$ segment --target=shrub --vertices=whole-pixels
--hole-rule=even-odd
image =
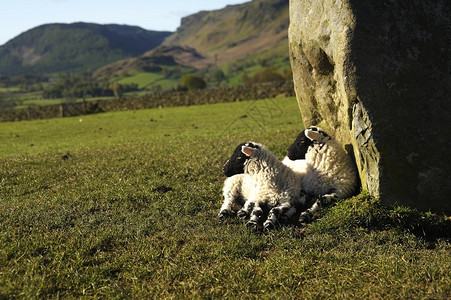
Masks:
[[[181,77],[180,82],[181,87],[186,89],[189,90],[196,90],[203,89],[206,87],[206,83],[204,79],[197,75],[192,74],[188,74]]]
[[[259,83],[277,81],[284,81],[285,79],[283,76],[278,73],[276,68],[274,67],[266,67],[261,71],[255,74],[255,75],[248,79],[246,83]]]

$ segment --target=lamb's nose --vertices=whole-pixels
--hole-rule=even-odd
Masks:
[[[228,164],[229,160],[223,165],[222,169],[224,172],[227,164]]]

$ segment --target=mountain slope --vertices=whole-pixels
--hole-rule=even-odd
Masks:
[[[210,66],[203,56],[199,55],[194,49],[188,47],[172,46],[160,46],[138,57],[121,60],[107,65],[94,72],[93,77],[103,77],[113,75],[120,75],[126,73],[139,71],[148,72],[160,72],[163,67],[183,66],[189,68],[200,69],[205,68]]]
[[[136,26],[116,25],[102,25],[86,23],[75,23],[71,24],[47,24],[32,29],[22,34],[0,47],[0,75],[38,74],[58,72],[74,72],[91,71],[115,61],[130,57],[138,56],[149,50],[158,46],[172,32],[162,32],[148,31]]]
[[[170,46],[177,45],[190,47],[195,49],[212,63],[220,65],[251,55],[275,49],[279,54],[288,56],[288,43],[287,34],[289,23],[289,0],[255,0],[244,4],[228,6],[221,10],[209,11],[203,11],[183,18],[180,26],[175,33],[167,38],[162,45]]]
[[[246,58],[273,59],[279,57],[288,61],[288,50],[289,0],[256,0],[242,4],[228,6],[220,10],[208,11],[203,11],[183,18],[180,26],[175,33],[166,38],[162,45],[145,53],[141,56],[113,63],[99,70],[95,75],[122,74],[126,72],[142,71],[159,61],[164,65],[163,58],[180,65],[198,69],[205,69],[209,67],[222,65]]]

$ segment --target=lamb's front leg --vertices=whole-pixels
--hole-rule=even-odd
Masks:
[[[280,220],[286,220],[291,218],[296,212],[299,205],[304,205],[307,199],[307,195],[302,189],[299,197],[295,196],[291,193],[283,194],[277,205],[271,209],[266,220],[263,225],[265,230],[271,230],[275,228],[276,223]],[[294,194],[298,194],[297,190]]]
[[[285,201],[277,206],[273,207],[269,212],[267,219],[264,223],[263,226],[265,230],[270,230],[274,229],[276,224],[280,217],[288,212],[293,207],[291,203],[287,201]]]
[[[310,208],[303,212],[301,214],[299,218],[299,223],[304,225],[305,224],[311,221],[312,218],[317,211],[325,204],[330,203],[333,199],[337,199],[338,198],[336,194],[336,193],[333,192],[328,194],[323,195],[318,199],[315,202]]]
[[[285,221],[289,219],[298,212],[299,206],[303,206],[307,201],[308,197],[307,193],[303,190],[301,190],[299,200],[296,201],[296,203],[292,203],[291,206],[288,210],[283,212],[279,219],[283,221]]]
[[[242,175],[240,174],[227,178],[224,183],[223,194],[224,200],[219,212],[218,217],[221,221],[227,217],[231,216],[232,212],[232,208],[238,204],[237,202],[241,195]]]
[[[244,219],[251,215],[251,213],[254,209],[255,205],[255,201],[252,199],[248,199],[243,206],[237,213],[237,216],[242,219]]]
[[[237,212],[237,216],[242,219],[244,219],[251,215],[252,210],[253,211],[257,201],[260,198],[258,189],[253,189],[248,196],[242,208]]]
[[[250,227],[257,228],[258,224],[259,224],[263,214],[263,210],[262,209],[259,205],[258,203],[254,203],[254,206],[250,215],[250,219],[246,225],[248,227]]]

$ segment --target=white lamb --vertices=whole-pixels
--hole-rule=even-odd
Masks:
[[[343,198],[347,198],[353,195],[356,191],[358,184],[358,179],[356,167],[349,155],[344,150],[340,144],[320,128],[312,126],[306,129],[299,134],[295,141],[289,148],[284,162],[292,168],[298,175],[302,177],[302,189],[309,196],[318,198],[312,207],[301,213],[299,220],[302,224],[308,221],[324,203],[328,203],[332,199]]]
[[[306,198],[301,192],[301,177],[295,174],[295,172],[280,161],[267,149],[262,145],[252,142],[248,142],[239,145],[224,166],[224,174],[229,177],[225,181],[223,190],[224,202],[221,207],[218,217],[222,219],[230,215],[240,207],[242,207],[237,213],[238,217],[244,218],[250,216],[248,226],[257,226],[262,218],[264,209],[269,210],[267,219],[263,225],[265,229],[270,229],[274,227],[279,217],[291,208],[296,205],[305,203]]]

